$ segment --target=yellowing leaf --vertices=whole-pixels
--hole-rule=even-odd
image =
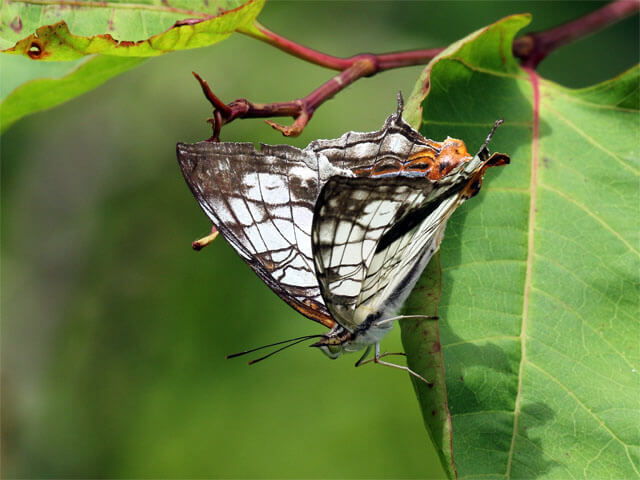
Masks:
[[[55,1],[47,2],[5,2],[0,10],[0,45],[16,44],[2,51],[6,54],[23,55],[33,60],[68,61],[68,66],[50,68],[51,63],[34,62],[27,78],[11,93],[3,91],[0,97],[3,101],[0,110],[0,131],[3,131],[23,116],[55,106],[84,93],[139,64],[147,57],[173,51],[208,46],[224,39],[237,30],[249,28],[264,5],[265,0],[212,0],[202,3],[173,1],[171,8],[158,2],[140,3]],[[11,62],[2,57],[2,69],[10,72]],[[95,56],[80,64],[76,63],[88,55]],[[34,30],[33,34],[23,37],[24,33]],[[57,22],[50,24],[41,24],[53,20]]]
[[[70,8],[70,2],[53,2],[54,9],[62,19],[71,14],[75,24],[79,24],[79,30],[89,30],[98,34],[86,35],[71,33],[68,22],[63,20],[50,24],[38,25],[34,33],[17,41],[13,46],[2,51],[6,53],[24,55],[35,60],[58,61],[74,60],[86,55],[96,54],[135,57],[149,57],[169,52],[207,46],[222,40],[238,29],[249,25],[253,22],[262,8],[265,0],[252,0],[242,3],[230,0],[216,3],[218,13],[214,15],[210,6],[199,10],[188,10],[158,5],[82,2],[73,2],[78,6],[76,10]],[[19,11],[3,11],[0,21],[4,32],[17,31],[11,25],[20,25],[20,31],[28,31],[22,17],[33,16],[30,5],[23,5]],[[164,30],[148,36],[150,27],[154,31],[163,26]],[[171,21],[172,25],[166,26],[167,21]],[[42,10],[44,6],[36,5]]]

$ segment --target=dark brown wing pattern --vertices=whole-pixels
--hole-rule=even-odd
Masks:
[[[323,187],[316,204],[312,229],[313,254],[320,288],[327,308],[339,324],[352,332],[369,318],[377,319],[393,317],[412,289],[426,265],[440,245],[448,219],[458,206],[478,191],[486,167],[503,164],[509,160],[499,153],[488,159],[488,152],[482,152],[470,162],[458,165],[449,175],[435,182],[426,177],[392,176],[374,178],[337,176],[330,179]]]
[[[322,190],[316,206],[312,231],[315,264],[322,294],[328,309],[340,324],[352,331],[371,315],[378,318],[400,306],[440,243],[447,219],[464,183],[463,177],[458,184],[440,185],[424,177],[410,177],[397,176],[384,178],[332,177]]]
[[[260,152],[250,143],[218,143],[202,142],[194,145],[178,144],[177,149],[180,166],[187,182],[199,204],[228,242],[274,292],[302,314],[329,327],[335,323],[328,312],[320,294],[311,255],[310,237],[313,207],[321,185],[330,173],[341,173],[326,163],[322,165],[316,156],[291,147],[280,146],[276,147],[264,146]]]
[[[195,144],[178,144],[177,149],[179,163],[184,176],[197,201],[223,236],[269,287],[300,313],[329,327],[336,325],[321,295],[312,254],[311,237],[313,210],[321,188],[331,176],[425,175],[434,164],[442,144],[426,139],[401,119],[401,105],[398,112],[388,117],[381,130],[373,132],[347,132],[338,139],[313,141],[303,150],[288,146],[263,146],[259,151],[251,143],[224,143],[202,142]]]

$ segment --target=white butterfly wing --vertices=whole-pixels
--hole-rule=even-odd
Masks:
[[[265,145],[258,152],[251,143],[224,143],[202,142],[195,144],[178,144],[177,150],[180,166],[187,182],[198,202],[216,227],[230,244],[272,290],[303,315],[330,327],[334,324],[320,294],[311,252],[311,227],[314,204],[321,187],[330,175],[344,172],[331,166],[325,158],[287,146],[270,147]]]
[[[332,177],[323,188],[315,208],[312,236],[315,263],[321,291],[326,305],[338,323],[352,331],[369,317],[376,319],[387,315],[401,306],[433,254],[439,247],[449,216],[462,201],[461,192],[471,178],[459,168],[455,174],[437,182],[421,177],[400,176],[372,178]]]
[[[313,141],[303,150],[288,146],[263,146],[259,151],[250,143],[228,143],[202,142],[194,144],[178,144],[177,151],[180,167],[189,186],[200,205],[216,227],[238,253],[271,289],[302,314],[328,326],[333,324],[320,292],[311,251],[311,229],[314,206],[322,186],[333,175],[370,175],[378,169],[399,168],[412,152],[434,148],[422,136],[401,119],[401,110],[389,116],[381,129],[373,132],[348,132],[336,139]]]

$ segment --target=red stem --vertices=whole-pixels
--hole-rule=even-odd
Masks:
[[[283,126],[267,119],[267,123],[287,136],[296,136],[301,133],[318,107],[337,93],[360,78],[373,75],[389,69],[422,64],[432,59],[444,49],[439,48],[380,54],[361,54],[348,58],[334,57],[293,42],[269,30],[256,22],[253,29],[246,29],[244,33],[269,44],[303,60],[328,68],[342,72],[303,98],[291,101],[263,104],[250,102],[245,99],[238,99],[226,105],[213,93],[206,82],[194,73],[200,83],[205,95],[214,107],[214,118],[209,120],[213,125],[214,132],[211,141],[218,141],[221,127],[237,118],[256,118],[290,116],[295,119],[291,126]],[[525,35],[514,40],[513,47],[513,54],[520,59],[523,67],[533,69],[552,51],[569,42],[592,33],[626,17],[640,10],[640,0],[616,0],[585,16],[544,32],[537,32]]]
[[[515,56],[521,59],[523,67],[535,68],[552,51],[565,44],[593,33],[609,25],[635,13],[640,10],[640,0],[616,0],[601,8],[582,17],[546,31],[527,34],[515,40],[513,46],[513,52]]]
[[[374,73],[393,68],[423,64],[431,59],[444,49],[438,48],[417,50],[376,55],[368,54],[361,54],[346,58],[335,57],[304,46],[287,39],[271,31],[257,22],[253,25],[263,35],[257,36],[251,30],[242,32],[267,43],[296,57],[314,64],[335,70],[343,71],[362,59],[375,58],[378,68]]]

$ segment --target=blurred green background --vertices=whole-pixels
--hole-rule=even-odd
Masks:
[[[211,134],[205,119],[211,112],[190,72],[194,69],[210,82],[223,101],[244,97],[261,103],[302,97],[334,73],[302,62],[250,38],[235,35],[215,47],[160,57],[63,106],[22,120],[2,136],[2,473],[4,478],[143,477],[308,478],[435,478],[443,475],[427,435],[407,375],[373,365],[353,369],[354,356],[332,361],[302,345],[249,368],[243,359],[225,361],[225,354],[299,335],[320,332],[322,328],[298,315],[268,290],[222,239],[197,254],[189,244],[211,228],[183,181],[174,155],[176,141],[198,142]],[[601,6],[605,2],[270,2],[258,19],[269,28],[296,41],[338,55],[443,46],[510,13],[533,12],[533,31],[554,26]],[[335,138],[347,130],[376,130],[394,109],[398,89],[409,95],[421,67],[411,67],[362,80],[321,107],[301,137],[287,140],[258,120],[238,121],[224,128],[222,140],[305,145],[314,138]],[[543,76],[575,88],[612,77],[637,62],[639,38],[637,16],[555,53],[539,68]],[[2,76],[5,84],[31,61],[2,57]],[[397,327],[383,345],[389,352],[401,349]]]

